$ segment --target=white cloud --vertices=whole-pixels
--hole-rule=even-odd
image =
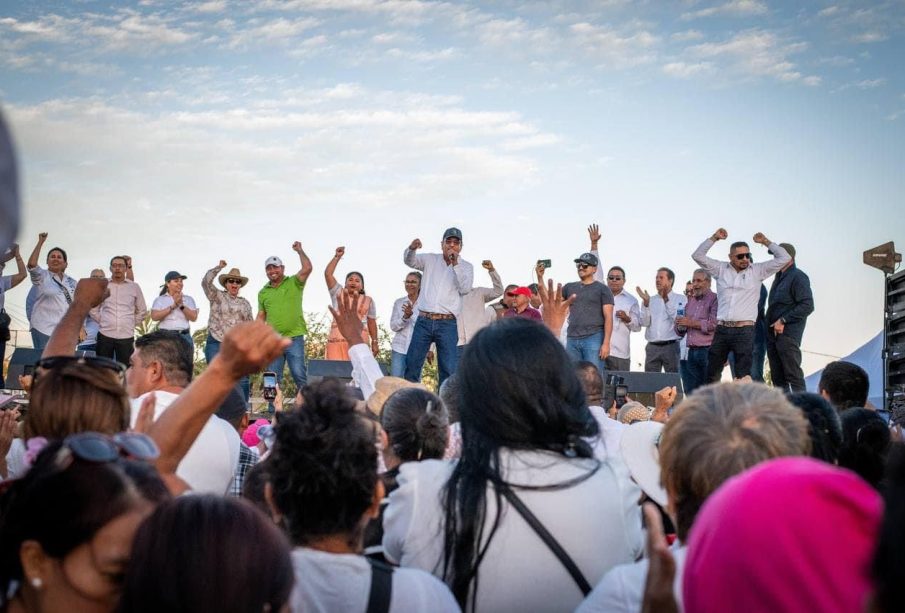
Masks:
[[[682,19],[687,20],[724,15],[733,16],[749,16],[765,14],[768,10],[767,6],[762,0],[731,0],[723,4],[706,8],[691,12],[683,13]]]
[[[754,29],[737,33],[728,41],[702,43],[688,48],[687,52],[694,57],[707,58],[715,62],[720,61],[724,70],[730,75],[745,77],[769,77],[784,82],[802,82],[811,86],[819,81],[809,75],[803,75],[789,57],[806,50],[806,43],[787,43],[770,31]]]
[[[386,51],[385,55],[392,58],[421,63],[427,63],[450,60],[458,56],[458,51],[454,48],[450,47],[443,49],[434,51],[428,50],[413,50],[396,48],[392,48]]]
[[[683,42],[698,40],[704,38],[703,33],[697,30],[688,30],[674,33],[669,37],[674,41]]]
[[[683,62],[671,62],[666,64],[662,67],[662,71],[669,76],[680,78],[688,78],[704,74],[708,74],[713,72],[714,68],[713,64],[710,62],[687,63]]]
[[[872,89],[883,86],[887,83],[887,78],[877,78],[875,79],[868,79],[862,80],[854,84],[858,88],[864,90],[868,89]]]
[[[277,43],[282,44],[297,38],[301,35],[320,25],[321,21],[312,17],[306,17],[294,19],[287,19],[283,17],[269,20],[251,19],[242,27],[235,30],[228,43],[228,47],[233,48]]]
[[[210,0],[193,6],[192,7],[193,10],[200,13],[215,13],[224,11],[227,7],[227,3],[226,0]]]
[[[867,31],[851,36],[852,42],[866,44],[881,42],[888,39],[888,35],[878,31],[873,30]]]
[[[584,22],[571,25],[571,29],[576,42],[585,52],[604,66],[616,68],[623,68],[651,62],[656,58],[656,48],[660,41],[659,37],[645,30],[626,33],[607,27],[593,25],[589,23]]]

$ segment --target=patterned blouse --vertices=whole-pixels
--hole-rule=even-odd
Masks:
[[[214,339],[222,342],[227,331],[241,322],[253,320],[252,308],[249,302],[243,297],[233,297],[225,290],[217,289],[213,284],[213,280],[216,274],[220,272],[221,267],[214,267],[205,274],[202,280],[203,291],[210,301],[210,314],[208,326],[208,334]]]

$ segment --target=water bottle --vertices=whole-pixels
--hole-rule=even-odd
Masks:
[[[676,312],[677,318],[681,318],[685,316],[685,305],[679,305]],[[686,332],[686,326],[677,326],[677,330],[680,332]]]

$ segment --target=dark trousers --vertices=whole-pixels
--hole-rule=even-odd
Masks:
[[[709,383],[708,377],[709,347],[692,347],[688,349],[688,355],[682,374],[684,392],[687,396],[697,388]]]
[[[803,372],[801,368],[801,359],[800,342],[795,338],[787,334],[774,335],[771,329],[767,335],[767,355],[769,361],[772,381],[774,388],[793,393],[806,391],[806,387]]]
[[[753,358],[754,340],[754,325],[735,327],[717,326],[708,355],[707,381],[711,383],[719,382],[730,351],[735,354],[735,378],[741,378],[750,375]]]
[[[659,345],[649,341],[646,347],[645,372],[656,372],[679,373],[680,349],[678,341],[674,341]]]
[[[606,370],[611,371],[622,371],[626,372],[631,370],[630,366],[631,358],[621,358],[610,356],[604,360]]]
[[[98,332],[96,340],[95,354],[99,356],[113,359],[127,366],[129,365],[130,358],[134,350],[134,338],[117,339],[106,336]]]

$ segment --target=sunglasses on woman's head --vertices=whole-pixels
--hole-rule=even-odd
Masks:
[[[51,356],[53,357],[42,358],[36,363],[35,380],[39,377],[40,369],[49,370],[67,366],[73,364],[82,364],[90,367],[112,371],[122,380],[124,381],[126,366],[117,361],[109,358],[97,356]]]
[[[121,458],[135,459],[149,462],[158,458],[160,454],[159,449],[153,439],[144,434],[132,432],[123,432],[110,436],[94,432],[84,432],[71,435],[65,438],[57,459],[58,464],[64,467],[70,465],[73,458],[95,463],[106,463],[113,462]]]

